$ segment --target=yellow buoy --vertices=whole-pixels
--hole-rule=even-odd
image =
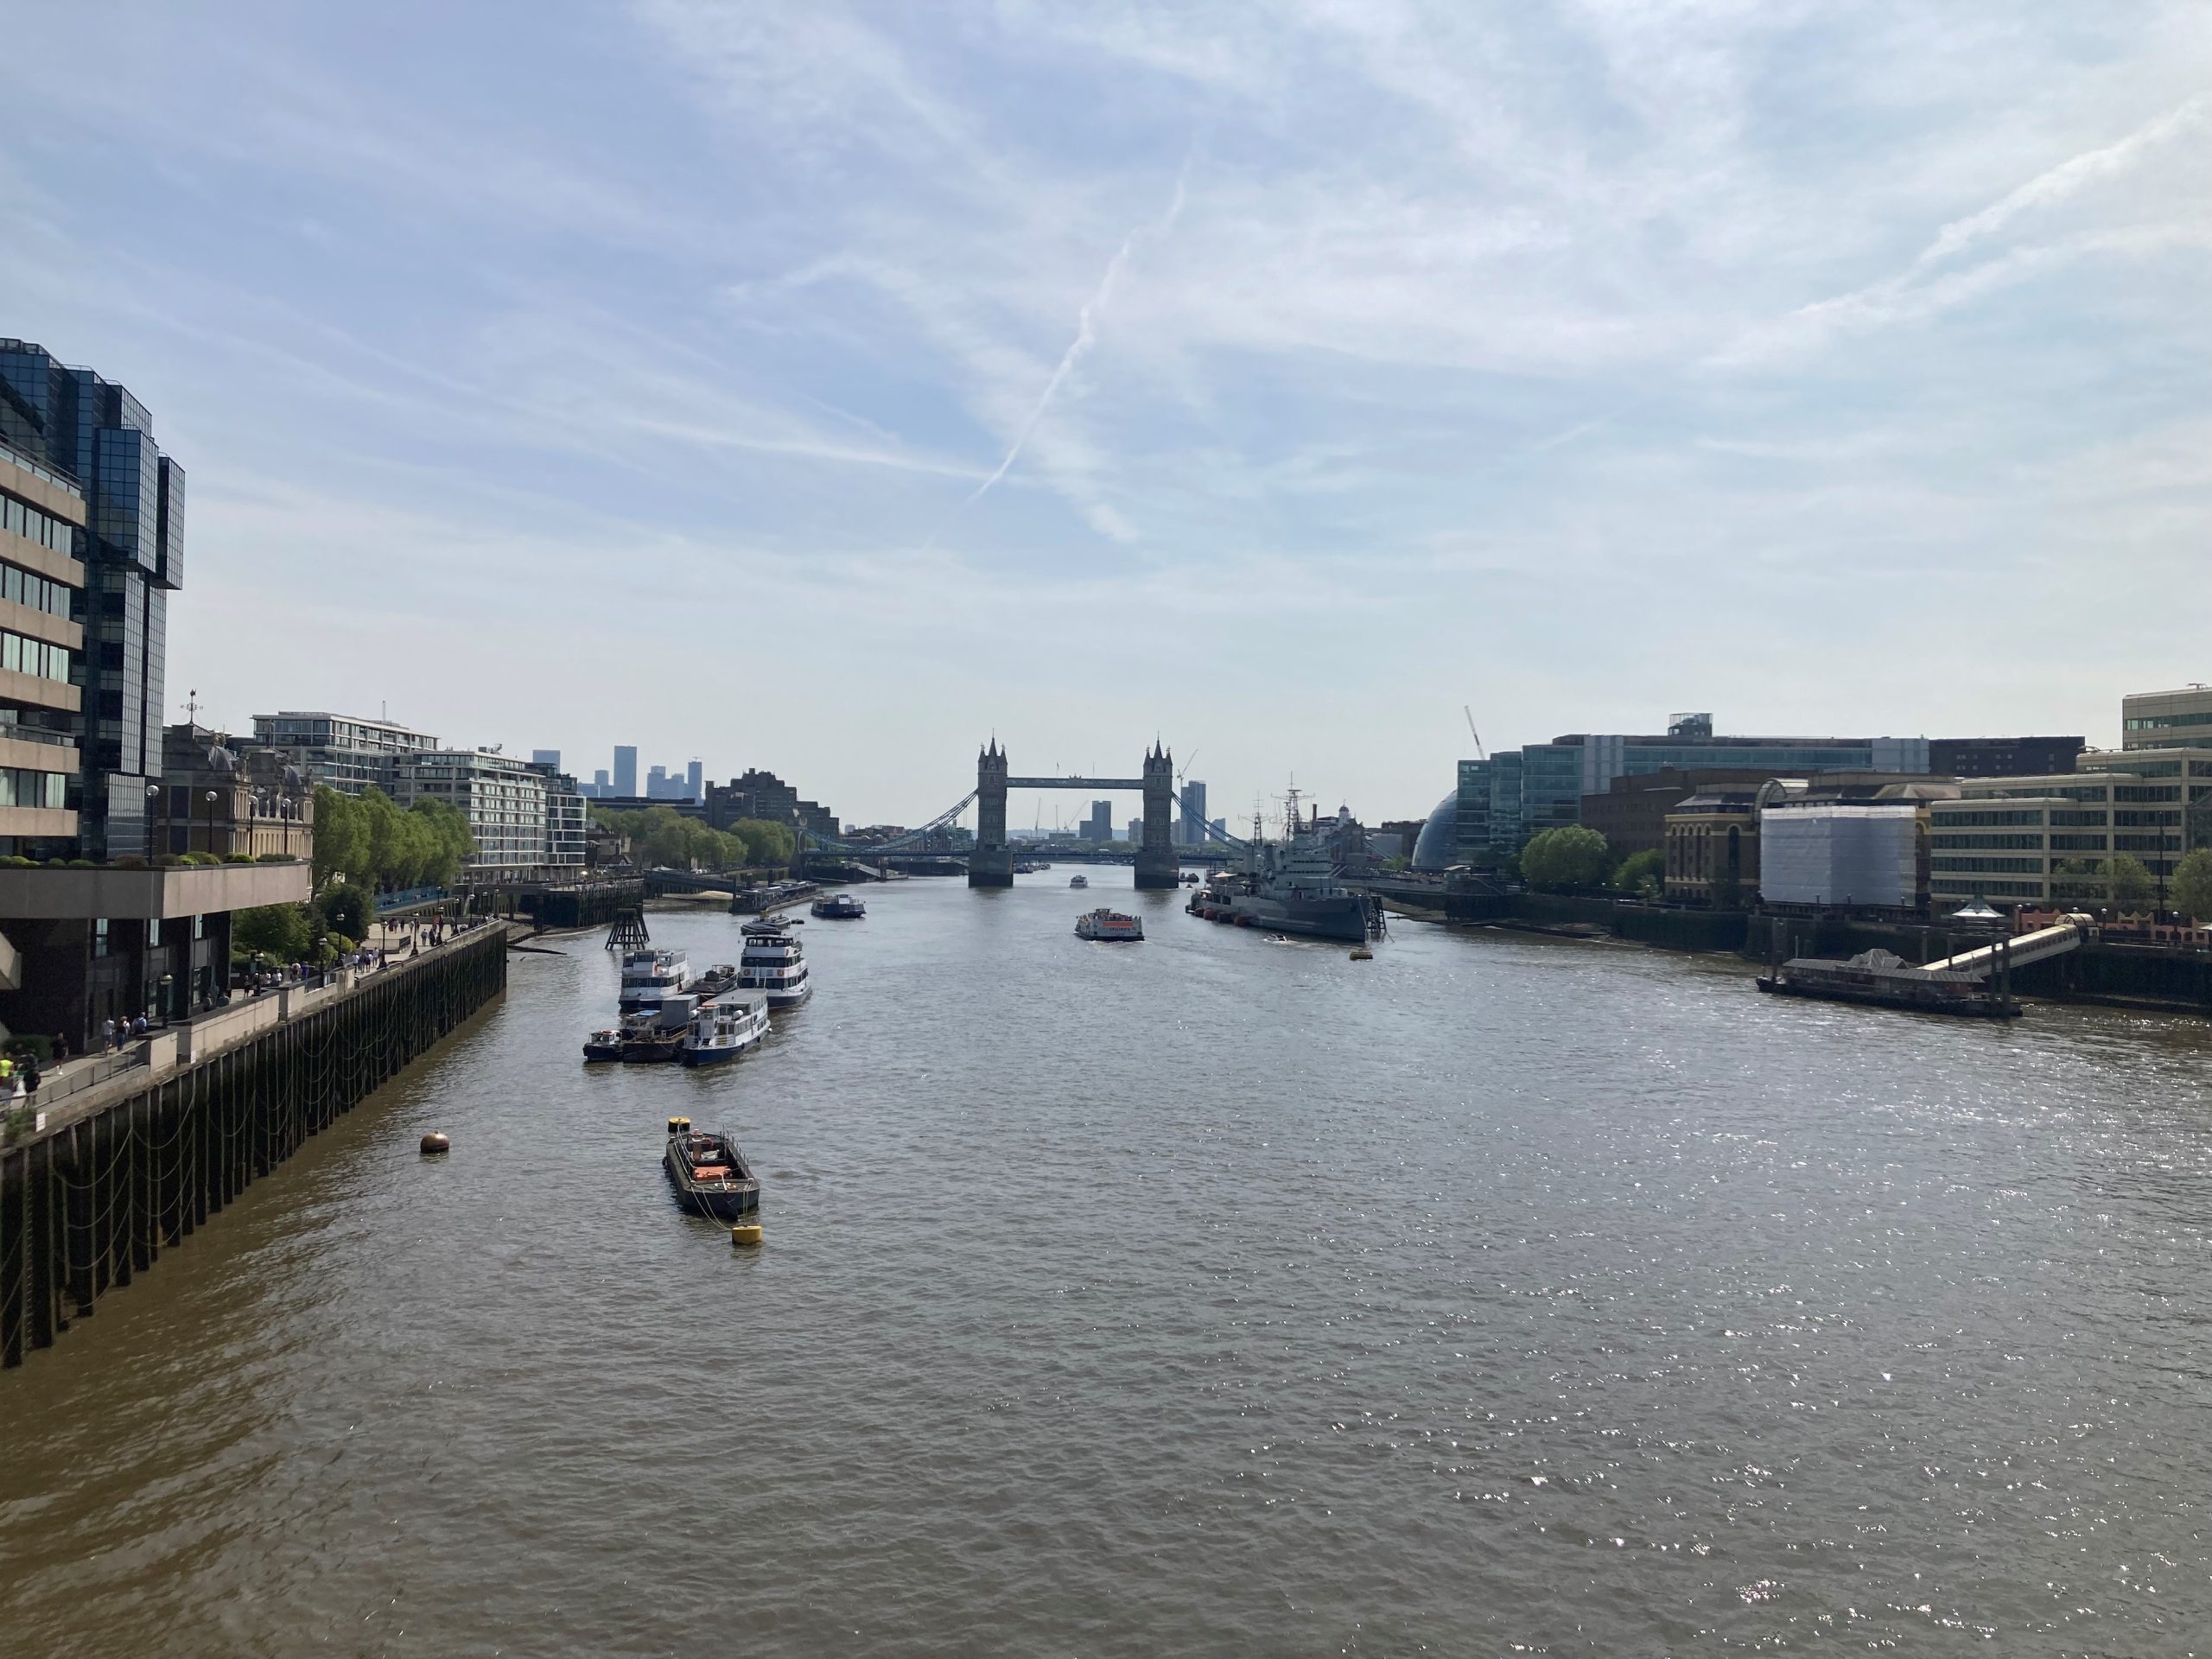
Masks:
[[[450,1142],[448,1135],[441,1132],[432,1131],[423,1135],[420,1144],[421,1152],[425,1155],[442,1154],[449,1151]]]
[[[739,1247],[760,1244],[763,1240],[763,1229],[760,1224],[734,1224],[730,1230],[734,1247]]]

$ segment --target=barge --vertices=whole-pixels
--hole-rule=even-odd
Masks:
[[[1755,981],[1762,993],[1889,1007],[1957,1016],[2001,1019],[2018,1017],[2021,1005],[2010,994],[2009,970],[1995,975],[1957,969],[1915,967],[1888,950],[1875,949],[1845,960],[1800,957],[1780,963]]]
[[[696,1214],[729,1222],[759,1210],[760,1184],[734,1140],[723,1133],[695,1130],[689,1117],[670,1117],[664,1168],[679,1203]]]

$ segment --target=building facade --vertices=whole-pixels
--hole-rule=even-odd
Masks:
[[[398,804],[410,808],[419,799],[437,799],[453,807],[466,817],[478,849],[465,861],[469,871],[483,874],[518,874],[541,869],[548,864],[548,774],[527,762],[492,751],[444,749],[411,754],[401,773]]]
[[[79,613],[83,626],[78,835],[83,855],[97,859],[148,853],[149,797],[162,763],[168,595],[183,582],[185,474],[153,440],[149,412],[127,390],[85,368],[69,367],[38,345],[7,338],[0,344],[0,445],[74,481],[83,494],[86,522],[73,528],[72,554],[86,572]]]
[[[1208,838],[1207,822],[1207,786],[1204,781],[1185,779],[1180,790],[1178,840],[1185,845],[1203,845]]]
[[[1938,808],[1932,828],[1930,901],[1982,899],[2002,904],[2101,904],[2111,902],[2110,861],[2125,855],[2139,861],[2161,895],[2182,858],[2198,847],[2212,846],[2212,746],[2088,752],[2075,772],[2032,777],[1961,780],[1962,800],[1952,808]]]
[[[87,511],[83,493],[72,480],[29,456],[0,446],[0,854],[45,859],[75,855],[79,816],[73,802],[79,783],[80,749],[76,734],[84,695],[76,680],[85,632],[75,617],[82,606],[86,571],[74,552],[85,533]]]
[[[613,794],[619,797],[631,797],[638,794],[637,747],[633,746],[616,746],[613,751]]]
[[[196,852],[226,859],[313,859],[313,781],[302,767],[287,760],[282,751],[265,747],[233,748],[224,735],[194,723],[165,728],[162,782],[156,797],[152,835],[156,854],[178,856]]]
[[[1929,770],[1934,774],[1954,779],[2058,774],[2073,770],[2087,742],[2079,735],[1936,739],[1929,741]]]
[[[2128,694],[2122,697],[2122,750],[2168,747],[2180,745],[2212,744],[2212,687],[2195,684],[2177,690]]]
[[[439,739],[388,721],[316,711],[286,711],[254,716],[253,745],[277,751],[306,772],[311,781],[356,798],[372,785],[397,799],[404,766],[410,757],[440,749]]]

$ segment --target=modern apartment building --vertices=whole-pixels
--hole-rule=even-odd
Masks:
[[[69,799],[79,778],[79,750],[73,729],[80,712],[82,692],[72,677],[83,642],[83,626],[73,619],[86,581],[85,567],[73,553],[87,522],[85,497],[74,482],[29,456],[0,447],[0,853],[40,858],[75,855],[79,817]]]
[[[439,739],[385,720],[315,711],[285,711],[254,716],[254,744],[285,753],[290,762],[302,767],[314,783],[325,785],[350,796],[358,796],[372,785],[397,799],[404,762],[410,757],[440,749]]]
[[[1185,845],[1203,845],[1207,839],[1207,785],[1202,780],[1185,780],[1179,796],[1179,819],[1177,833],[1177,840]]]
[[[162,766],[168,595],[182,583],[185,474],[154,442],[149,413],[127,390],[85,368],[67,366],[41,346],[16,339],[0,339],[0,442],[21,461],[67,480],[80,494],[84,516],[70,524],[69,556],[82,569],[77,617],[84,626],[76,729],[81,738],[77,832],[82,854],[95,859],[148,853],[149,798]]]
[[[2122,749],[2166,747],[2177,744],[2212,743],[2212,686],[2195,684],[2177,690],[2129,694],[2122,696]]]
[[[442,800],[465,816],[478,847],[466,862],[470,871],[510,873],[540,870],[559,864],[582,865],[582,807],[572,780],[525,761],[493,751],[444,749],[410,754],[401,771],[398,802],[404,807],[425,798]]]

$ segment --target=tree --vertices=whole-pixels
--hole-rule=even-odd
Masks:
[[[2145,909],[2155,902],[2157,888],[2150,871],[2139,860],[2129,855],[2122,854],[2113,857],[2109,866],[2111,903],[2117,909]]]
[[[373,912],[372,897],[364,888],[346,881],[337,881],[324,888],[315,899],[315,908],[327,928],[354,940],[365,938]]]
[[[792,862],[797,852],[797,836],[789,825],[766,820],[747,819],[734,823],[731,833],[741,838],[747,847],[747,861],[752,864],[773,868],[786,868]]]
[[[1646,849],[1623,861],[1613,874],[1612,884],[1618,891],[1643,898],[1656,899],[1662,891],[1665,861],[1663,852],[1658,849]]]
[[[321,922],[305,905],[283,904],[238,912],[232,924],[232,941],[233,955],[257,954],[284,963],[314,958],[322,931]]]
[[[1533,885],[1544,888],[1589,887],[1602,883],[1610,867],[1609,847],[1601,834],[1579,824],[1546,830],[1535,836],[1521,852],[1522,874]]]
[[[2212,921],[2212,849],[2201,848],[2187,855],[2176,868],[2169,894],[2173,907],[2202,924]]]
[[[366,843],[357,802],[326,785],[316,785],[313,791],[312,880],[318,887],[338,875],[353,879],[366,869]]]

